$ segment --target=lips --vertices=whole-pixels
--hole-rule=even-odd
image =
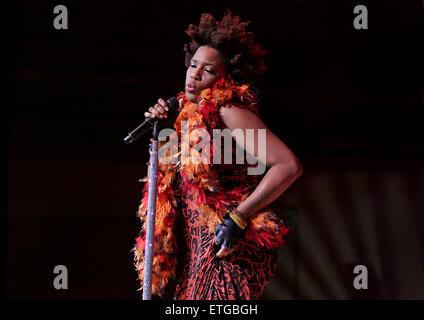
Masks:
[[[198,89],[191,83],[187,83],[186,86],[186,90],[190,92],[194,92]]]

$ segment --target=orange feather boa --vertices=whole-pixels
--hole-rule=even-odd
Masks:
[[[162,296],[169,280],[175,276],[175,269],[177,261],[177,245],[174,234],[174,228],[179,210],[179,204],[181,192],[191,195],[188,205],[202,213],[200,221],[201,225],[207,227],[210,232],[214,232],[216,225],[220,223],[228,208],[245,200],[255,188],[259,181],[259,177],[251,175],[245,184],[237,184],[229,190],[221,186],[222,171],[232,167],[227,164],[214,165],[189,159],[185,162],[181,161],[181,151],[171,157],[176,157],[174,164],[170,162],[166,163],[159,162],[158,166],[156,212],[154,246],[154,254],[152,270],[152,293]],[[179,138],[181,150],[193,151],[193,147],[198,141],[194,128],[202,128],[207,130],[212,137],[212,129],[225,127],[219,115],[219,107],[229,107],[233,104],[247,108],[257,114],[256,95],[248,85],[237,86],[233,81],[227,81],[222,78],[212,88],[203,90],[195,103],[187,100],[184,91],[178,94],[177,99],[184,99],[179,111],[179,115],[174,125],[176,130],[169,138]],[[283,237],[288,231],[279,217],[268,208],[263,208],[251,217],[246,231],[244,240],[249,241],[267,249],[277,248],[284,243]],[[142,290],[144,273],[145,223],[148,195],[148,176],[141,181],[145,182],[142,192],[143,196],[138,211],[138,215],[142,223],[141,231],[133,249],[135,265]],[[187,121],[190,130],[181,132],[181,121]],[[247,173],[245,169],[253,165],[244,165],[242,171],[237,171],[241,176]],[[180,179],[184,179],[184,191],[179,185]],[[226,177],[232,181],[238,177],[230,170],[234,176]],[[212,160],[213,147],[210,148],[210,156]],[[169,149],[166,156],[171,156]]]

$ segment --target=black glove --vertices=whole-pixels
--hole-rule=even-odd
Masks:
[[[221,224],[217,225],[215,232],[216,237],[215,240],[215,244],[231,248],[236,245],[239,240],[244,234],[244,230],[240,228],[228,214],[223,218],[223,219]]]

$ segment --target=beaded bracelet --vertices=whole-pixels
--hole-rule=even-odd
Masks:
[[[245,229],[248,223],[247,221],[237,209],[238,208],[234,207],[230,210],[229,211],[229,215],[234,222],[242,229]]]

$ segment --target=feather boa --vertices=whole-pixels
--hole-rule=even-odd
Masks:
[[[166,154],[172,161],[164,163],[159,160],[158,166],[156,211],[154,245],[154,254],[152,270],[152,293],[162,296],[169,280],[175,277],[177,246],[173,230],[179,210],[179,204],[181,192],[191,195],[188,200],[188,207],[200,211],[200,222],[202,226],[208,227],[210,232],[214,232],[216,225],[220,223],[228,208],[245,200],[254,189],[259,181],[257,176],[250,176],[248,183],[242,184],[237,184],[230,190],[221,186],[222,177],[220,170],[227,165],[208,163],[196,161],[190,157],[181,162],[181,151],[172,155],[169,149]],[[203,90],[195,103],[187,100],[184,91],[178,94],[177,99],[184,99],[179,111],[179,115],[174,124],[176,130],[170,137],[175,138],[177,133],[180,144],[180,150],[186,150],[193,151],[193,147],[198,141],[195,128],[202,128],[208,131],[211,138],[213,129],[224,127],[219,114],[219,107],[229,107],[233,104],[247,108],[257,114],[256,95],[248,85],[237,86],[232,80],[228,81],[222,78],[212,88]],[[253,243],[262,248],[271,249],[281,246],[284,242],[283,236],[290,230],[285,227],[281,219],[268,208],[264,208],[251,217],[245,235],[245,240]],[[142,290],[144,273],[145,225],[148,197],[148,176],[141,180],[145,182],[142,192],[143,196],[138,211],[138,215],[142,223],[141,231],[133,249],[135,265]],[[188,122],[189,130],[182,132],[181,124],[183,120]],[[211,142],[209,155],[211,160],[213,156],[213,144]],[[238,176],[233,173],[228,179],[233,180]],[[244,165],[242,169],[247,169],[250,165]],[[184,181],[181,187],[177,184]],[[243,170],[240,176],[245,176]]]

